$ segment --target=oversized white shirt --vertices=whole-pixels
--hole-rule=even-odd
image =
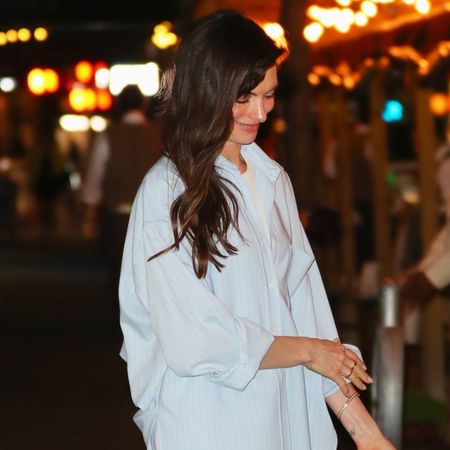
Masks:
[[[338,389],[333,382],[301,366],[284,369],[259,370],[260,363],[273,341],[273,335],[300,335],[330,339],[337,338],[337,333],[320,275],[299,218],[291,184],[283,169],[262,152],[256,144],[242,147],[243,156],[252,166],[271,233],[268,237],[261,225],[248,190],[237,168],[220,155],[215,165],[220,175],[235,184],[239,210],[239,226],[245,243],[233,229],[228,239],[239,249],[238,254],[226,258],[221,273],[210,263],[206,279],[198,279],[193,272],[189,243],[149,261],[149,257],[173,243],[169,214],[170,205],[184,188],[173,165],[167,158],[161,158],[150,170],[144,180],[134,202],[124,249],[120,287],[121,328],[125,337],[121,355],[127,362],[132,397],[139,410],[134,417],[149,450],[331,450],[336,448],[336,436],[325,402],[325,397]]]

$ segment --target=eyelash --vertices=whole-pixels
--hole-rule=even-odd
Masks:
[[[249,97],[248,96],[240,99],[235,100],[237,101],[235,102],[239,104],[244,104],[248,102],[249,101]],[[273,93],[264,95],[264,98],[269,99],[271,99],[275,98],[275,92]]]

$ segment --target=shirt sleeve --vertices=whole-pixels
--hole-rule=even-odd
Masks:
[[[81,193],[81,198],[83,202],[89,205],[97,205],[102,199],[102,186],[106,168],[109,157],[109,147],[106,133],[101,133],[95,137],[93,145]]]
[[[207,380],[234,389],[243,390],[254,377],[264,356],[273,342],[273,336],[259,325],[245,318],[235,317],[225,304],[213,295],[205,279],[199,280],[193,272],[189,249],[187,245],[177,250],[167,252],[146,263],[147,298],[149,311],[156,336],[167,364],[180,376],[204,376]],[[144,228],[144,251],[146,259],[169,246],[173,239],[170,225],[161,220],[147,223]]]

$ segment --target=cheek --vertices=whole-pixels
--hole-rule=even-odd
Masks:
[[[270,113],[273,109],[275,105],[275,101],[274,99],[270,99],[270,100],[266,102],[265,107],[265,109],[266,113]]]
[[[235,104],[232,110],[233,120],[237,121],[245,115],[245,109],[246,111],[245,105],[241,104]]]

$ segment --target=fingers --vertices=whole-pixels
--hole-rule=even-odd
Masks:
[[[346,358],[343,369],[341,373],[344,378],[351,381],[354,386],[361,390],[367,390],[366,384],[370,384],[374,381],[367,372],[367,368],[364,363],[355,353],[350,350],[346,349]]]

